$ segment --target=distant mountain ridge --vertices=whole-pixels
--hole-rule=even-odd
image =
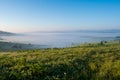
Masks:
[[[120,29],[107,29],[105,30],[72,30],[68,31],[70,30],[62,31],[35,31],[32,33],[36,33],[34,32],[39,33],[63,33],[76,32],[85,32],[92,33],[90,32],[101,33],[116,33],[120,32]]]
[[[90,32],[103,33],[116,33],[120,32],[120,29],[109,29],[105,30],[79,30],[75,32]]]
[[[15,35],[15,33],[8,32],[4,31],[0,31],[0,36],[8,36]]]

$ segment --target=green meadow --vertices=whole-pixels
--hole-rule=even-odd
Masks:
[[[1,51],[0,54],[0,80],[120,80],[120,43],[118,42],[104,42],[100,43],[95,43],[85,44],[67,48],[51,48],[43,49],[27,50],[7,51]]]

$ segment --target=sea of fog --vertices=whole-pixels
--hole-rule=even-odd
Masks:
[[[29,44],[33,44],[39,47],[45,48],[45,47],[49,48],[58,47],[69,47],[75,45],[82,44],[88,42],[86,43],[93,42],[98,42],[103,40],[110,41],[115,39],[115,37],[120,35],[120,32],[113,32],[115,33],[109,32],[34,32],[32,33],[21,33],[21,35],[7,36],[3,36],[1,37],[5,40],[3,41],[11,42],[24,43]]]

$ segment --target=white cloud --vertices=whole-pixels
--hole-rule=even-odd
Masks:
[[[4,24],[0,24],[0,30],[1,30],[5,31],[7,26],[9,25]]]

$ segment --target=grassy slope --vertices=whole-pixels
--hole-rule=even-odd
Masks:
[[[103,45],[97,44],[92,44],[74,47],[70,48],[54,49],[36,50],[30,50],[11,52],[0,52],[0,80],[43,80],[120,80],[120,44],[116,43],[107,43]]]

